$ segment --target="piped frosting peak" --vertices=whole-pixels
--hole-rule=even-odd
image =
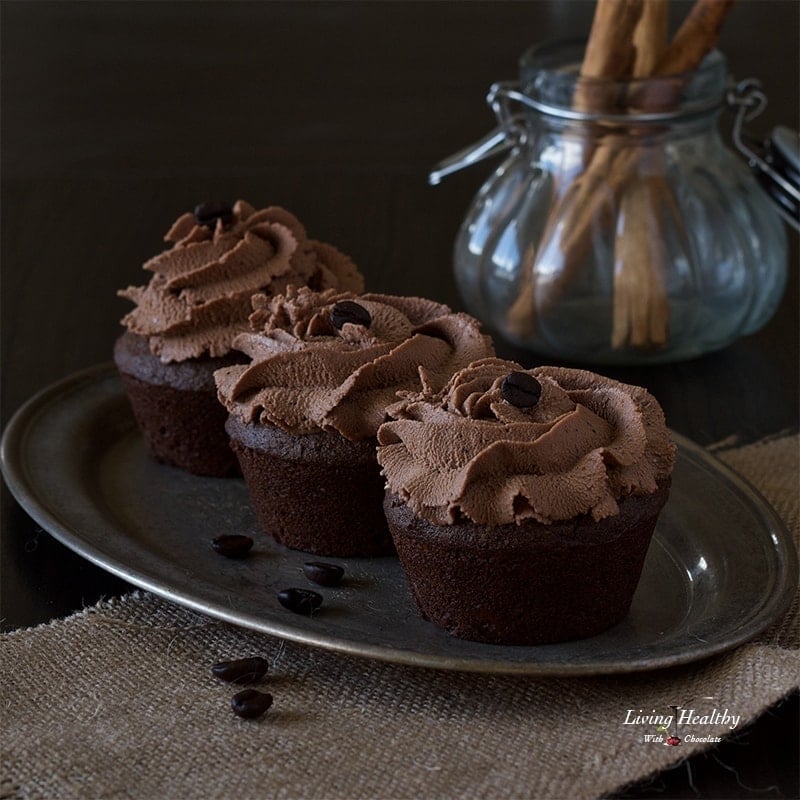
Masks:
[[[117,293],[137,304],[121,321],[131,332],[148,338],[151,351],[166,363],[204,356],[220,357],[229,352],[236,335],[247,329],[253,293],[280,294],[290,285],[309,285],[316,289],[337,288],[355,291],[363,290],[363,279],[353,262],[333,246],[309,239],[303,226],[295,216],[279,206],[258,210],[240,199],[224,213],[218,213],[209,220],[197,212],[182,214],[166,234],[165,241],[173,246],[143,264],[153,274],[147,286],[132,286]]]
[[[493,354],[493,346],[474,318],[427,299],[331,291],[318,292],[291,287],[283,297],[254,296],[250,321],[254,331],[238,336],[233,345],[251,358],[251,364],[219,370],[215,375],[220,400],[240,421],[270,424],[298,434],[330,429],[353,441],[373,437],[386,417],[386,407],[396,401],[398,391],[411,391],[425,387],[431,391],[441,390],[452,374],[473,360]]]
[[[549,367],[526,370],[516,363],[488,357],[471,364],[454,375],[442,391],[409,393],[387,410],[392,420],[381,426],[378,433],[378,457],[390,491],[402,498],[416,514],[440,526],[466,519],[482,524],[499,525],[534,519],[544,523],[567,520],[589,513],[597,520],[618,513],[618,501],[625,496],[652,493],[671,474],[676,452],[657,401],[645,389],[623,384],[583,370]],[[539,388],[522,396],[519,390],[532,387],[531,378]],[[539,398],[530,404],[526,397],[537,394]]]

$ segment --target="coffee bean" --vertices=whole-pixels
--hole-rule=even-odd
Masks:
[[[271,706],[273,702],[273,696],[268,693],[264,693],[254,689],[246,689],[234,695],[231,700],[231,707],[233,711],[237,716],[248,719],[253,719],[262,716]]]
[[[223,223],[226,227],[232,223],[234,218],[232,205],[225,201],[212,201],[195,206],[194,213],[197,224],[208,227],[212,229],[216,227],[217,219],[221,219]]]
[[[239,684],[249,684],[261,679],[266,673],[268,669],[268,662],[263,657],[252,657],[235,660],[219,662],[213,665],[211,669],[214,675],[224,681]]]
[[[541,397],[542,387],[536,378],[525,372],[515,371],[506,376],[500,386],[502,396],[507,402],[519,408],[526,408],[535,406]]]
[[[330,313],[330,320],[334,327],[341,330],[345,323],[350,323],[366,327],[370,326],[372,319],[368,310],[356,302],[348,300],[336,302]]]
[[[222,535],[212,540],[212,546],[216,552],[229,558],[240,559],[246,557],[251,549],[254,543],[252,538],[248,536],[239,534]]]
[[[289,588],[279,592],[277,596],[280,603],[286,608],[296,613],[310,616],[321,607],[323,599],[321,595],[314,591],[306,589],[294,588]]]
[[[308,562],[303,565],[303,571],[307,579],[312,582],[323,586],[332,587],[338,585],[344,573],[344,569],[338,565],[320,562]]]

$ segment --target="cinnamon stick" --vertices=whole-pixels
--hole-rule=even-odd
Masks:
[[[597,0],[589,37],[572,100],[574,109],[586,112],[610,112],[619,100],[613,95],[618,89],[616,81],[628,77],[636,56],[633,40],[633,33],[644,10],[644,0]],[[565,217],[595,219],[605,174],[611,163],[611,151],[606,150],[601,158],[595,159],[595,148],[587,141],[583,155],[584,165],[590,165],[594,159],[595,169],[591,172],[587,171],[571,184],[550,213],[542,239],[543,244],[554,240],[557,246],[561,237],[558,227]],[[537,291],[532,282],[535,263],[540,260],[543,250],[528,249],[522,264],[518,298],[509,310],[507,317],[507,329],[512,335],[523,339],[531,334],[535,326]],[[565,262],[561,269],[571,272],[588,251],[589,239],[578,241],[575,247],[555,247],[564,251]]]
[[[571,188],[553,207],[535,260],[523,265],[519,296],[510,309],[507,318],[507,327],[510,333],[519,338],[528,337],[536,327],[536,314],[545,313],[554,306],[591,248],[593,231],[602,217],[598,218],[598,209],[608,204],[605,197],[596,198],[597,188],[602,181],[616,196],[626,183],[637,160],[637,152],[629,147],[623,148],[604,141],[593,153],[590,163]],[[722,23],[732,7],[734,0],[696,0],[688,16],[657,63],[651,76],[677,75],[675,81],[657,81],[643,84],[635,105],[642,110],[653,110],[661,108],[668,94],[673,104],[688,75],[716,44]],[[538,289],[532,278],[545,257],[553,257],[560,253],[560,263],[555,271],[549,270],[554,276]],[[664,85],[670,88],[665,96]]]
[[[660,78],[643,84],[630,100],[631,107],[646,112],[668,111],[675,107],[682,89],[689,78],[688,73],[696,69],[705,57],[717,44],[722,24],[734,5],[735,0],[697,0],[674,36],[669,46],[656,62],[649,77]]]
[[[666,283],[664,231],[659,200],[664,194],[663,179],[652,176],[645,178],[633,178],[620,200],[615,250],[613,321],[611,343],[613,348],[659,348],[668,342],[670,311]]]
[[[667,256],[661,216],[660,199],[671,200],[672,188],[663,177],[665,169],[665,155],[661,147],[647,147],[625,188],[620,200],[615,250],[612,335],[611,342],[613,348],[657,349],[668,343],[670,311],[667,289]],[[633,71],[633,78],[645,78],[651,74],[667,48],[668,9],[666,0],[648,0],[633,35],[636,53]]]
[[[636,56],[633,34],[645,8],[645,0],[597,0],[591,29],[573,98],[573,108],[582,111],[611,111],[617,105],[620,98],[614,96],[615,87],[608,88],[610,83],[629,76]]]
[[[669,47],[655,66],[652,75],[670,75],[695,69],[717,43],[722,25],[734,4],[734,0],[697,0],[675,35]]]
[[[668,0],[648,0],[645,4],[638,22],[634,30],[632,43],[635,49],[635,57],[633,69],[633,78],[644,78],[656,72],[656,66],[667,49],[668,39]]]

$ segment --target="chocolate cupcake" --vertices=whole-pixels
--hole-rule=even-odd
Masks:
[[[359,291],[364,288],[362,277],[350,259],[330,245],[310,240],[298,219],[284,209],[272,207],[259,211],[240,199],[234,206],[223,203],[205,204],[179,218],[164,237],[173,246],[143,265],[153,276],[146,286],[130,287],[117,293],[137,304],[121,321],[128,330],[116,341],[113,356],[147,446],[156,459],[199,475],[224,476],[239,471],[224,429],[227,413],[217,402],[213,372],[246,359],[231,348],[234,337],[247,329],[253,293],[280,294],[291,284]]]
[[[266,533],[288,547],[327,556],[373,556],[394,552],[382,511],[383,483],[375,454],[375,434],[386,418],[386,407],[397,400],[397,391],[442,390],[453,373],[475,359],[494,353],[490,339],[481,333],[479,323],[469,315],[452,313],[448,307],[425,299],[290,288],[285,297],[253,297],[252,333],[238,336],[233,345],[252,360],[248,365],[226,367],[215,374],[220,400],[230,412],[227,428],[260,523]]]
[[[490,358],[475,362],[455,375],[443,391],[410,394],[389,409],[392,420],[379,428],[377,456],[386,477],[385,515],[412,593],[421,615],[458,638],[498,644],[532,645],[593,636],[619,622],[628,613],[659,513],[667,499],[675,454],[660,406],[647,391],[580,370],[544,367],[526,370],[513,362]]]

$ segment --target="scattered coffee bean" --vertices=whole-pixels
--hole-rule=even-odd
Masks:
[[[368,310],[354,301],[344,300],[334,304],[330,314],[330,320],[334,327],[341,330],[345,323],[350,323],[366,327],[370,326],[372,319]]]
[[[240,534],[228,534],[222,535],[212,540],[212,545],[215,551],[220,554],[229,558],[240,559],[246,557],[254,544],[252,537]]]
[[[237,716],[248,719],[253,719],[262,716],[271,706],[273,702],[273,696],[268,693],[264,693],[254,689],[246,689],[234,695],[231,700],[231,707],[233,711]]]
[[[218,219],[222,220],[224,226],[230,225],[233,221],[233,209],[230,203],[223,201],[212,201],[198,205],[194,210],[194,214],[197,224],[211,228],[215,227]]]
[[[239,684],[249,684],[261,679],[266,673],[268,669],[268,662],[263,657],[252,657],[235,660],[219,662],[213,665],[211,669],[214,675],[224,681]]]
[[[535,406],[541,397],[542,387],[537,379],[525,372],[515,371],[506,376],[501,384],[501,393],[503,398],[512,405],[519,408],[526,408]]]
[[[338,565],[320,562],[308,562],[303,565],[303,571],[307,579],[312,582],[323,586],[332,587],[338,585],[344,573],[344,569]]]
[[[280,603],[286,608],[296,613],[311,616],[322,604],[323,599],[321,595],[314,591],[306,589],[294,588],[289,588],[279,592],[277,596]]]

